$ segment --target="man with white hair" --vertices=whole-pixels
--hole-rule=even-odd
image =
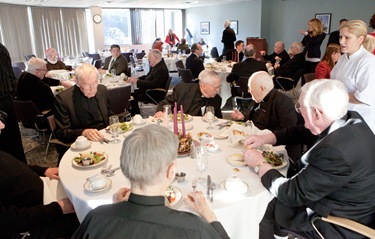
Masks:
[[[356,112],[347,110],[349,97],[343,84],[336,80],[320,80],[307,83],[302,88],[302,92],[295,107],[297,112],[301,113],[305,123],[305,128],[301,125],[266,135],[253,135],[245,140],[246,149],[244,153],[245,162],[261,177],[262,184],[276,197],[269,204],[264,217],[260,224],[260,238],[274,238],[274,234],[287,238],[287,234],[279,229],[283,228],[297,233],[305,238],[320,238],[310,223],[311,219],[317,216],[326,217],[330,215],[347,218],[371,227],[375,221],[375,189],[374,185],[375,177],[375,136],[361,116]],[[297,142],[313,143],[308,146],[308,151],[299,159],[300,171],[291,178],[286,178],[269,164],[256,148],[264,144],[285,144]],[[353,232],[323,221],[313,222],[315,226],[325,238],[360,238]]]
[[[177,152],[179,143],[177,136],[165,127],[154,125],[148,125],[135,131],[126,138],[123,145],[120,160],[121,169],[126,178],[130,180],[131,189],[122,188],[113,197],[114,204],[101,206],[91,211],[86,217],[72,238],[199,238],[229,238],[223,227],[208,204],[203,193],[199,191],[190,192],[184,200],[189,207],[199,215],[172,209],[165,205],[165,191],[175,177]]]
[[[231,28],[230,27],[231,24],[229,20],[226,20],[224,24],[224,28],[225,28],[222,35],[222,39],[221,41],[223,44],[223,49],[222,54],[223,54],[229,49],[234,49],[234,43],[236,40],[236,38],[234,30]]]
[[[202,116],[202,107],[213,106],[215,110],[215,117],[222,118],[221,106],[222,98],[218,94],[220,90],[221,84],[220,76],[215,71],[211,70],[202,70],[198,77],[199,79],[199,84],[185,83],[180,83],[175,86],[171,95],[169,95],[162,101],[158,104],[157,111],[155,117],[163,117],[163,105],[174,105],[174,102],[177,102],[178,107],[182,104],[185,113],[194,116]]]
[[[53,48],[48,48],[46,51],[46,59],[45,59],[47,63],[46,62],[47,69],[48,71],[55,70],[65,70],[67,69],[65,64],[61,61],[58,59],[58,55],[56,50]]]
[[[231,115],[231,119],[244,121],[251,120],[258,129],[267,129],[273,132],[279,130],[297,125],[297,116],[292,99],[275,89],[271,76],[266,71],[258,71],[249,78],[248,85],[248,91],[252,96],[253,100],[250,104],[246,112],[241,112],[235,108]],[[289,145],[286,147],[289,156],[295,161],[301,156],[301,149],[300,145]]]

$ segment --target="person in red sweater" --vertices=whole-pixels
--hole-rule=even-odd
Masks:
[[[167,43],[171,46],[172,46],[176,45],[177,41],[179,44],[180,40],[177,36],[178,35],[174,34],[172,29],[169,29],[168,34],[166,37],[165,42],[166,43]]]
[[[332,43],[327,46],[325,54],[322,60],[317,66],[315,70],[315,79],[330,79],[330,73],[332,69],[340,57],[341,56],[340,47],[340,46],[334,43]]]

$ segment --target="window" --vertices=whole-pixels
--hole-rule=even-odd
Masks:
[[[104,37],[104,45],[108,45],[117,44],[121,45],[128,44],[132,44],[131,37],[130,13],[129,9],[102,9],[102,13]]]

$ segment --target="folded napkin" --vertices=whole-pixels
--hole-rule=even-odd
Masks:
[[[264,130],[259,130],[250,120],[250,125],[247,126],[234,123],[225,131],[220,135],[227,136],[228,136],[229,145],[231,146],[235,146],[243,143],[244,140],[251,135],[255,134],[256,135],[262,135],[271,133],[272,132],[266,129]]]

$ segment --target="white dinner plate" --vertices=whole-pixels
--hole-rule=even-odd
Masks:
[[[189,122],[193,120],[193,117],[191,115],[187,114],[188,118],[184,120],[184,123]],[[170,114],[169,117],[170,121],[173,122],[173,120],[171,116],[173,114]],[[176,121],[179,123],[181,123],[181,121]]]
[[[179,202],[181,201],[182,197],[182,193],[180,189],[172,185],[171,186],[176,195],[176,199],[171,203],[169,201],[166,196],[165,199],[167,203],[166,205],[168,205],[168,203],[171,208],[176,208]]]
[[[71,144],[71,148],[74,150],[85,150],[91,147],[91,141],[88,141],[88,144],[86,146],[82,147],[78,147],[75,142]]]
[[[215,140],[216,139],[224,139],[228,138],[228,135],[224,135],[223,133],[227,130],[225,129],[221,130],[214,130],[210,131],[210,134],[212,134]]]
[[[239,167],[243,167],[247,166],[246,162],[243,159],[243,155],[241,154],[234,154],[230,156],[227,159],[228,163],[233,166]]]
[[[84,169],[89,169],[93,168],[98,167],[101,165],[105,164],[108,160],[108,156],[105,152],[104,154],[103,152],[105,159],[100,162],[96,164],[85,166],[78,164],[74,159],[73,157],[72,161],[72,165],[77,168]]]
[[[109,178],[105,178],[106,181],[106,185],[103,187],[99,189],[90,189],[90,181],[86,181],[83,187],[84,187],[85,190],[91,192],[98,193],[96,192],[101,192],[106,190],[111,186],[112,182]]]
[[[238,194],[243,194],[247,192],[249,187],[247,183],[243,181],[242,180],[241,188],[237,191],[230,191],[226,189],[225,184],[225,180],[220,183],[220,188],[228,192]]]

